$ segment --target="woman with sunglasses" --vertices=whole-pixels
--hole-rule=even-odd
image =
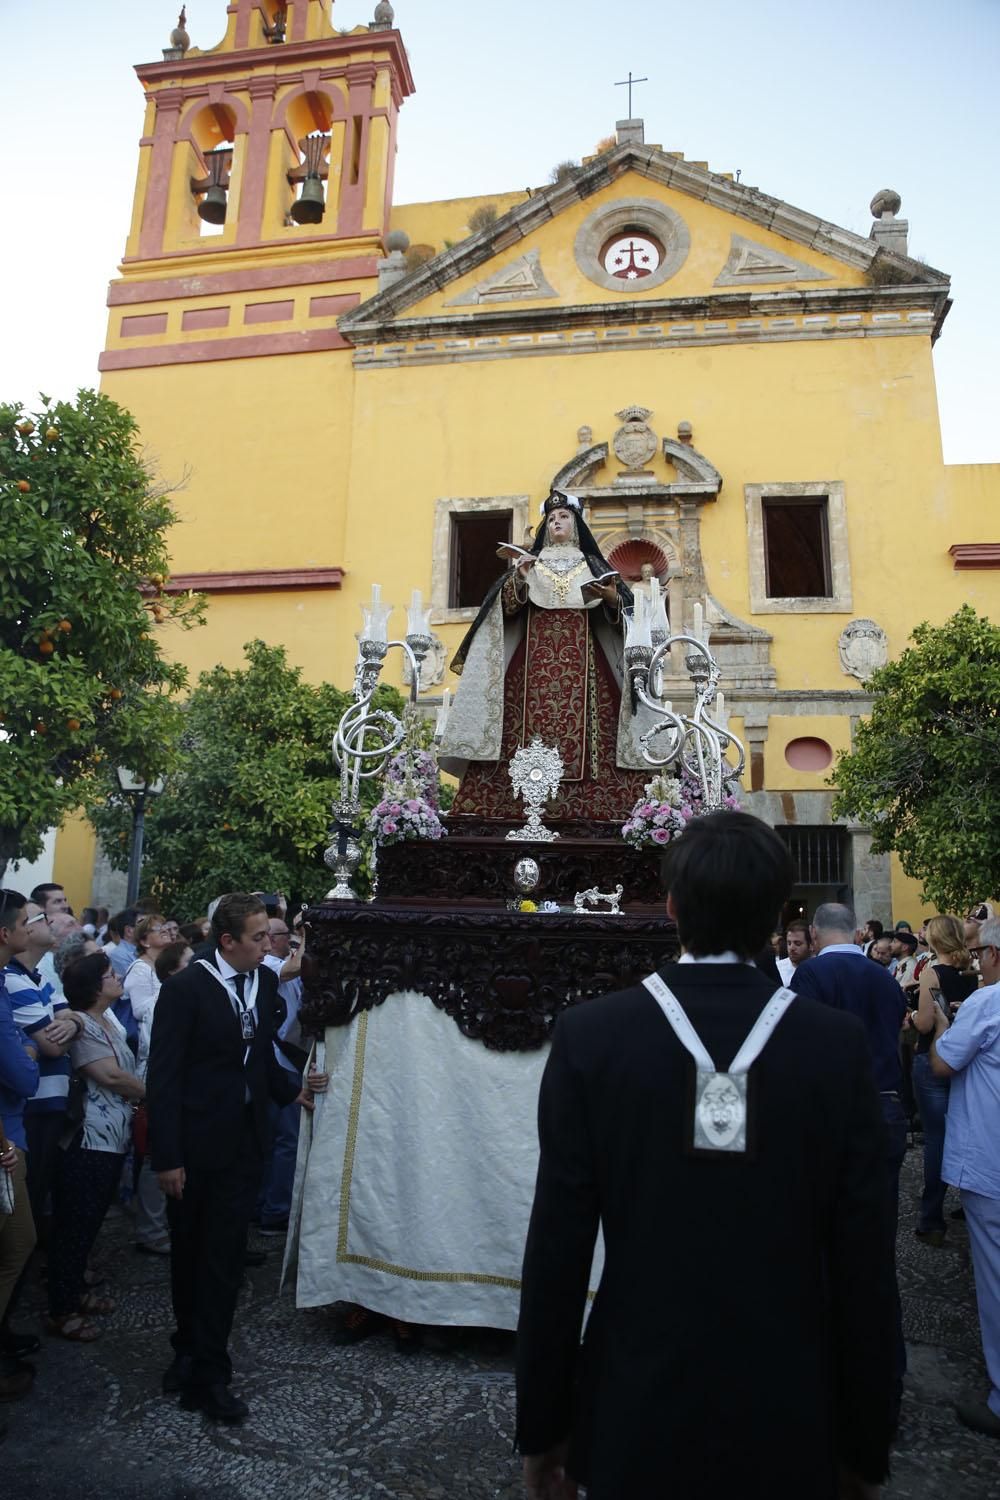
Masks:
[[[70,1048],[71,1061],[86,1090],[83,1123],[66,1151],[54,1188],[54,1222],[49,1261],[49,1331],[75,1342],[92,1342],[101,1331],[86,1315],[112,1313],[115,1303],[93,1292],[87,1294],[84,1280],[88,1256],[116,1192],[125,1158],[132,1145],[132,1106],[145,1097],[145,1085],[136,1075],[134,1062],[121,1025],[108,1012],[123,990],[105,953],[94,953],[69,964],[63,975],[63,988],[69,1006],[84,1017],[83,1032]]]

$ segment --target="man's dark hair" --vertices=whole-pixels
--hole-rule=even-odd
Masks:
[[[32,890],[29,899],[35,904],[39,905],[44,910],[47,906],[48,897],[52,892],[64,891],[64,887],[60,883],[49,882],[37,884]]]
[[[228,934],[238,941],[242,937],[246,924],[251,916],[262,914],[266,915],[266,907],[258,896],[249,893],[237,892],[222,896],[212,916],[212,934],[216,947],[220,946],[223,934]]]
[[[794,873],[789,851],[775,832],[760,820],[743,812],[720,811],[692,820],[681,836],[667,846],[666,883],[674,904],[679,934],[684,947],[696,956],[732,950],[746,960],[764,948],[793,885]]]
[[[910,953],[915,952],[918,946],[918,941],[915,935],[911,932],[903,930],[897,930],[891,935],[897,940],[903,943]]]
[[[14,926],[17,921],[17,913],[27,905],[27,898],[21,893],[12,889],[2,888],[0,892],[0,928],[9,928]]]
[[[136,925],[140,914],[134,905],[120,911],[111,918],[109,924],[120,938],[124,939],[125,929]]]
[[[78,1011],[90,1009],[99,996],[104,978],[111,968],[110,962],[106,954],[100,952],[79,957],[67,965],[61,977],[64,994],[70,1008]]]
[[[785,931],[786,935],[791,932],[796,932],[804,934],[807,938],[811,936],[810,924],[805,919],[796,919],[789,922],[786,926]]]
[[[866,925],[872,936],[872,940],[876,941],[882,937],[884,933],[884,925],[877,919],[868,919]]]

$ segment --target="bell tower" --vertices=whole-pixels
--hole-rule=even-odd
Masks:
[[[111,283],[109,340],[100,367],[108,371],[164,362],[167,343],[170,363],[198,360],[209,333],[220,346],[206,351],[208,358],[228,358],[220,343],[259,335],[260,323],[305,322],[307,335],[322,330],[312,319],[330,317],[373,291],[391,207],[398,113],[413,88],[408,59],[388,0],[379,0],[371,23],[341,35],[332,26],[330,0],[213,0],[225,17],[225,34],[219,44],[204,50],[193,44],[185,6],[160,60],[136,68],[147,103],[133,211],[120,280]],[[281,297],[258,303],[237,294],[281,288]],[[308,303],[294,296],[295,288],[311,288]],[[331,347],[308,340],[297,347]],[[199,20],[211,7],[202,0]]]

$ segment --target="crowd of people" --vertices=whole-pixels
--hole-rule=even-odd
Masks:
[[[145,900],[114,915],[91,907],[74,917],[62,886],[47,882],[26,895],[9,889],[0,893],[0,1180],[0,1264],[0,1401],[18,1400],[32,1389],[39,1336],[18,1331],[12,1321],[35,1255],[48,1292],[47,1334],[79,1343],[95,1342],[115,1304],[90,1260],[102,1223],[117,1197],[133,1211],[135,1252],[170,1259],[175,1311],[183,1294],[178,1271],[178,1240],[189,1228],[193,1186],[183,1212],[173,1176],[183,1167],[185,1147],[169,1139],[178,1105],[187,1105],[198,1135],[211,1136],[212,1077],[206,1076],[202,1099],[184,1096],[185,1081],[206,1054],[205,1034],[199,1033],[168,1064],[175,1074],[154,1111],[149,1102],[168,1068],[162,1060],[170,1027],[156,1024],[164,985],[170,985],[171,1008],[180,1008],[190,965],[216,973],[233,938],[224,929],[233,897],[220,898],[205,917],[182,925]],[[271,1007],[259,1032],[257,1000],[241,1001],[234,1063],[243,1070],[251,1050],[267,1052],[269,1076],[253,1156],[253,1201],[248,1203],[237,1264],[262,1258],[245,1248],[247,1221],[256,1216],[262,1234],[284,1234],[290,1212],[300,1105],[311,1100],[301,1081],[308,1057],[298,1020],[305,937],[300,915],[290,927],[284,897],[262,893],[237,900],[237,918],[257,922],[255,941],[237,966],[242,973],[267,971],[265,986],[254,976],[254,991],[267,989]],[[188,1278],[206,1281],[205,1301],[217,1323],[239,1286],[228,1274],[223,1290],[190,1264]],[[206,1403],[215,1373],[200,1380],[198,1400]],[[240,1106],[251,1086],[249,1081],[237,1091]],[[323,1087],[322,1077],[312,1074],[312,1089]]]
[[[518,1366],[518,1434],[529,1495],[569,1497],[582,1477],[595,1497],[646,1493],[655,1454],[629,1414],[681,1396],[633,1336],[642,1319],[686,1348],[687,1400],[695,1400],[713,1364],[693,1352],[722,1334],[705,1312],[709,1276],[731,1271],[726,1307],[739,1309],[725,1356],[737,1368],[777,1340],[800,1375],[800,1437],[786,1455],[801,1480],[826,1440],[812,1395],[834,1401],[841,1495],[871,1495],[885,1476],[889,1442],[898,1424],[906,1361],[894,1267],[901,1161],[915,1131],[923,1136],[923,1182],[913,1232],[930,1251],[942,1247],[952,1221],[963,1217],[969,1234],[990,1392],[985,1402],[957,1402],[958,1417],[973,1430],[1000,1439],[1000,921],[990,906],[886,929],[874,918],[859,930],[850,907],[828,902],[765,939],[790,882],[785,847],[756,820],[728,812],[698,820],[672,848],[668,912],[677,921],[683,957],[633,991],[568,1010],[558,1025],[540,1097],[541,1162],[525,1264]],[[266,1234],[287,1230],[301,1113],[326,1086],[298,1026],[305,930],[276,893],[227,894],[202,919],[182,925],[145,902],[113,915],[89,908],[76,920],[59,885],[0,894],[0,1399],[17,1401],[33,1387],[38,1336],[16,1329],[16,1307],[35,1254],[48,1291],[47,1333],[82,1344],[96,1341],[114,1304],[91,1259],[102,1222],[116,1197],[132,1200],[136,1252],[169,1259],[175,1330],[162,1390],[217,1421],[242,1422],[249,1407],[232,1389],[228,1342],[253,1217]],[[717,1237],[709,1271],[678,1251],[665,1214],[682,1199]],[[804,1259],[783,1257],[779,1287],[769,1262],[740,1239],[763,1202]],[[609,1258],[580,1356],[579,1337],[597,1219]],[[651,1315],[668,1257],[691,1295]],[[786,1300],[789,1328],[833,1298],[834,1325],[786,1333],[774,1307]],[[695,1483],[694,1459],[669,1459],[679,1483]],[[747,1409],[739,1425],[750,1448],[763,1414]],[[697,1061],[693,1085],[682,1080],[686,1052]],[[832,1492],[816,1477],[805,1486],[816,1499]],[[750,1310],[762,1289],[766,1329]],[[673,1110],[684,1151],[670,1147]],[[738,1053],[726,1074],[711,1061]],[[751,1186],[741,1157],[758,1163]],[[946,1213],[949,1184],[960,1198]]]

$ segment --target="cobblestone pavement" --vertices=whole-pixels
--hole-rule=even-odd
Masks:
[[[234,1335],[235,1386],[252,1402],[252,1418],[241,1428],[218,1427],[159,1395],[159,1377],[170,1355],[166,1340],[170,1325],[166,1263],[132,1253],[127,1214],[110,1217],[98,1248],[119,1303],[99,1342],[85,1347],[46,1338],[33,1393],[25,1402],[0,1408],[12,1431],[0,1451],[0,1492],[6,1500],[139,1500],[443,1500],[514,1500],[522,1494],[512,1450],[512,1335],[438,1330],[418,1355],[401,1356],[385,1334],[350,1349],[332,1345],[333,1312],[295,1312],[289,1291],[277,1296],[280,1241],[259,1240],[270,1252],[266,1266],[248,1273]],[[956,1223],[944,1249],[933,1250],[914,1241],[911,1216],[919,1178],[919,1152],[910,1151],[904,1169],[899,1268],[911,1365],[903,1423],[886,1497],[896,1500],[990,1500],[1000,1497],[1000,1444],[962,1429],[950,1406],[957,1394],[982,1398],[986,1391],[965,1229]],[[37,1287],[21,1311],[19,1326],[40,1322],[42,1308]]]

